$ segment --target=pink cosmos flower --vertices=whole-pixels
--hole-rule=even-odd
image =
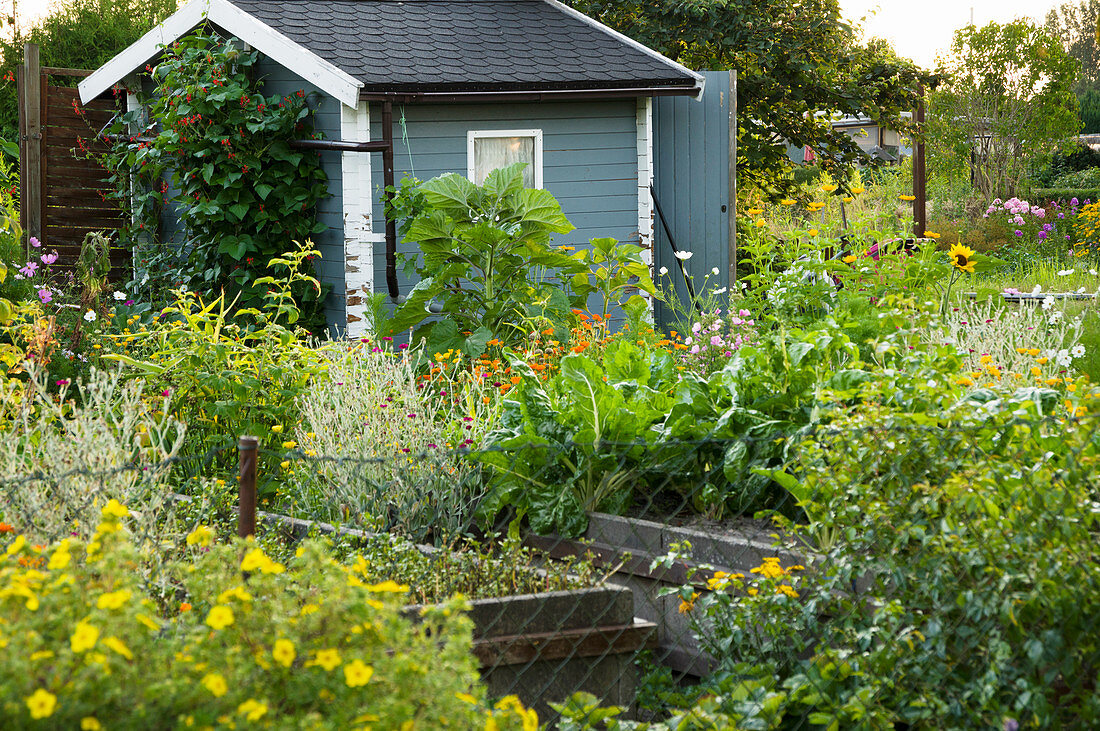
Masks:
[[[58,257],[57,253],[48,253],[41,256],[40,259],[42,263],[48,266],[52,264],[57,261]]]
[[[31,246],[38,249],[41,245],[40,241],[35,237],[31,236],[28,241]]]
[[[52,293],[48,287],[44,287],[39,289],[37,293],[40,299],[43,304],[47,304],[52,301],[53,298]]]

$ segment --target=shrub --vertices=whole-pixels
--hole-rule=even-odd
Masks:
[[[471,623],[462,613],[463,599],[424,609],[418,623],[404,616],[405,588],[392,581],[369,584],[357,568],[336,564],[317,543],[307,543],[287,565],[275,562],[249,541],[208,548],[209,535],[202,526],[190,535],[191,553],[179,566],[180,592],[163,615],[129,568],[137,556],[128,536],[130,510],[113,500],[103,507],[103,519],[89,542],[69,538],[48,548],[32,547],[21,534],[9,542],[0,562],[0,638],[7,659],[0,668],[0,711],[12,728],[32,728],[44,721],[54,727],[75,728],[177,726],[220,727],[259,722],[288,728],[423,727],[484,728],[492,720],[507,727],[533,729],[538,721],[513,698],[493,710],[486,705],[471,648]]]
[[[1080,189],[1089,188],[1100,188],[1100,167],[1091,167],[1083,170],[1069,172],[1059,176],[1053,180],[1049,187],[1054,188],[1076,188]]]

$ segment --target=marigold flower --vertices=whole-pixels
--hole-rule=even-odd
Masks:
[[[855,255],[850,254],[842,258],[843,263],[851,264],[858,260]]]
[[[39,688],[30,696],[25,699],[31,718],[37,720],[47,718],[53,714],[56,708],[57,700],[57,696],[44,689]]]
[[[192,610],[192,605],[188,602],[184,602],[180,604],[179,609],[180,613],[185,613]]]
[[[261,548],[252,548],[244,557],[241,564],[241,570],[246,572],[258,570],[266,574],[275,574],[282,573],[286,568],[280,563],[275,562],[265,555]]]
[[[275,641],[272,651],[272,655],[275,661],[285,667],[290,668],[296,656],[296,652],[293,643],[289,640],[281,638]]]
[[[234,616],[232,610],[226,606],[219,605],[212,608],[209,612],[205,621],[206,624],[216,630],[220,630],[233,624],[234,622]]]
[[[0,534],[5,533],[14,533],[15,531],[14,527],[9,524],[4,522],[0,522]]]
[[[70,638],[70,645],[73,652],[79,654],[94,647],[99,637],[99,630],[93,626],[83,621],[77,624],[73,633]]]
[[[796,202],[794,199],[786,198],[780,201],[781,205],[788,206],[793,206]]]
[[[915,200],[915,196],[903,194],[898,196],[900,200],[909,202]]]
[[[219,673],[210,673],[202,678],[201,683],[210,693],[216,697],[222,697],[227,693],[228,687],[225,678]]]
[[[200,525],[187,535],[186,540],[187,545],[192,546],[196,545],[205,547],[211,545],[215,537],[215,532],[208,526],[204,525]]]
[[[112,498],[108,502],[102,509],[101,513],[105,517],[123,518],[130,515],[128,508]]]
[[[330,671],[341,664],[341,659],[338,650],[334,649],[319,650],[315,652],[313,660],[307,663],[307,667],[312,666],[321,666],[325,671]]]
[[[374,671],[372,667],[365,664],[360,659],[356,659],[344,666],[345,683],[349,687],[359,687],[367,684],[373,675]]]
[[[101,609],[110,609],[112,610],[121,608],[132,596],[131,592],[127,590],[121,590],[107,593],[100,596],[97,601],[97,607]]]
[[[267,713],[268,709],[267,705],[254,699],[250,699],[238,705],[238,713],[245,715],[247,720],[252,721],[257,721]]]

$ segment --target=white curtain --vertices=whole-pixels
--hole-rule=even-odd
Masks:
[[[528,164],[523,173],[525,187],[535,188],[534,164],[535,139],[526,135],[525,137],[480,137],[474,139],[474,182],[481,185],[490,171],[518,162],[522,162]]]

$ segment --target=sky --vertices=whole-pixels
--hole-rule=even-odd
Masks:
[[[1027,18],[1042,24],[1049,10],[1062,4],[1068,0],[839,0],[843,16],[848,20],[862,25],[866,36],[884,38],[892,43],[899,55],[906,57],[927,68],[934,68],[936,55],[949,49],[954,31],[969,24],[973,13],[973,22],[980,27],[992,21],[1005,22],[1020,18]]]
[[[1061,4],[1067,0],[839,0],[844,17],[855,23],[866,17],[863,24],[866,35],[885,38],[891,42],[900,55],[907,57],[928,68],[934,67],[936,54],[944,51],[949,47],[954,30],[969,24],[973,10],[973,21],[980,26],[994,20],[1005,22],[1022,16],[1042,22],[1050,9]],[[52,0],[0,0],[0,12],[10,12],[12,2],[17,3],[20,26],[28,25],[48,11]]]

